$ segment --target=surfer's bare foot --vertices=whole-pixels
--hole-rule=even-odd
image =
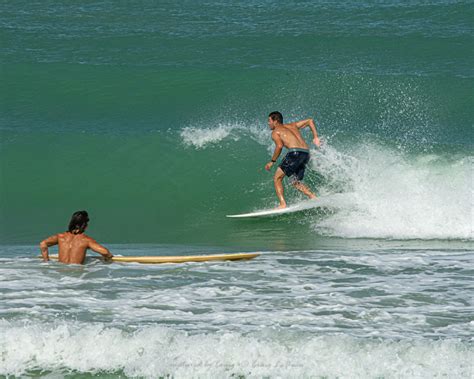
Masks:
[[[309,199],[313,200],[317,199],[316,195],[312,194],[310,196],[309,194]]]
[[[287,207],[287,205],[285,204],[281,204],[275,209],[283,209]]]

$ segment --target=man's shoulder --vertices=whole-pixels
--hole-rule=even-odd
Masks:
[[[93,238],[83,233],[82,235],[81,233],[82,238],[89,241],[95,241]]]
[[[292,122],[292,123],[283,124],[283,127],[289,128],[293,128],[297,127],[297,123],[296,122]]]
[[[94,239],[91,237],[83,233],[74,235],[75,241],[81,241],[87,243],[94,242]]]
[[[281,124],[277,126],[276,126],[274,130],[272,131],[272,135],[280,135],[280,134],[285,132],[285,129],[291,128],[291,125],[293,124]]]

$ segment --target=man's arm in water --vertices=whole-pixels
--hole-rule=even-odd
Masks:
[[[272,139],[274,140],[275,144],[275,148],[274,153],[270,162],[268,162],[265,166],[265,170],[269,171],[278,158],[283,148],[283,142],[280,136],[276,132],[272,132]]]
[[[313,135],[313,142],[316,146],[320,147],[320,141],[317,133],[315,124],[313,118],[308,119],[296,122],[293,124],[299,129],[301,129],[307,126],[309,126]]]
[[[107,260],[111,259],[113,256],[108,249],[98,243],[93,239],[89,237],[89,241],[88,248],[100,254]]]
[[[42,255],[44,262],[49,261],[49,253],[48,248],[51,246],[57,245],[58,243],[58,235],[54,235],[47,238],[40,243],[40,247]]]

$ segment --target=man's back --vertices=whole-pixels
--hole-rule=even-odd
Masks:
[[[308,145],[303,138],[298,127],[297,127],[296,123],[291,123],[289,124],[283,124],[276,127],[273,132],[278,134],[282,141],[284,146],[287,148],[296,148],[309,149]]]
[[[84,234],[75,234],[68,232],[60,233],[57,235],[58,239],[59,255],[59,261],[63,263],[76,264],[82,264],[85,258],[87,249],[89,246],[90,237]]]

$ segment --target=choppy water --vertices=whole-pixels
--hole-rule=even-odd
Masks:
[[[34,247],[2,248],[0,297],[2,374],[27,374],[76,371],[93,374],[105,372],[135,376],[218,377],[236,375],[251,377],[269,376],[366,377],[469,377],[473,372],[473,353],[472,336],[474,324],[472,295],[473,255],[465,250],[393,250],[351,251],[326,250],[266,252],[252,261],[153,265],[127,264],[106,264],[90,259],[86,266],[66,266],[56,263],[42,264],[27,255],[37,253]],[[122,246],[112,246],[118,254],[137,255],[196,253],[196,249],[188,247],[152,246],[138,248]]]
[[[472,103],[474,58],[472,24],[474,9],[471,1],[398,2],[262,1],[145,1],[133,3],[109,1],[20,1],[0,3],[1,76],[0,111],[0,375],[63,377],[111,376],[243,377],[472,377],[472,246],[474,227]],[[298,214],[262,220],[230,220],[225,215],[275,206],[271,176],[263,168],[273,148],[266,122],[268,112],[280,109],[287,122],[314,116],[324,145],[314,150],[305,181],[321,196],[321,206]],[[122,255],[186,254],[240,251],[265,251],[261,257],[249,262],[153,266],[105,264],[92,260],[82,268],[37,263],[37,243],[46,236],[64,230],[72,211],[87,209],[92,217],[88,233]],[[289,203],[300,201],[298,194],[287,189]]]

